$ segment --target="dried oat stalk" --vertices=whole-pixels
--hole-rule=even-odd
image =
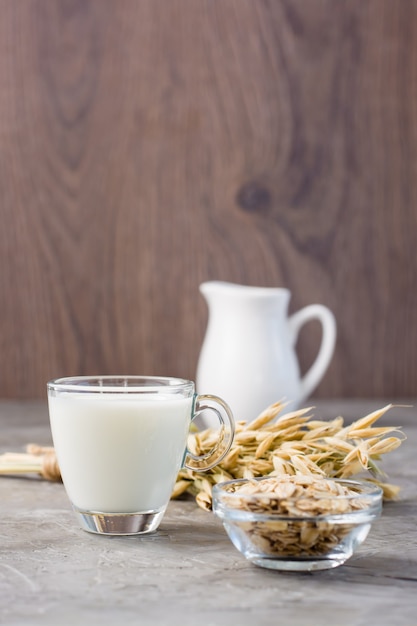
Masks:
[[[346,426],[342,417],[327,421],[313,419],[309,408],[280,415],[285,405],[279,402],[269,407],[250,423],[237,422],[235,439],[227,456],[218,466],[203,474],[186,469],[180,471],[173,493],[174,498],[186,492],[193,494],[200,508],[210,510],[212,503],[212,486],[217,483],[237,478],[251,478],[264,476],[295,475],[309,475],[334,478],[347,478],[365,473],[366,478],[382,486],[385,500],[395,498],[399,491],[399,487],[380,481],[385,476],[377,464],[382,455],[397,448],[405,437],[398,427],[379,427],[374,424],[394,405],[388,405]],[[216,443],[217,435],[215,430],[207,429],[190,435],[188,444],[191,451],[198,455],[207,453]],[[401,436],[393,436],[396,431]]]
[[[20,453],[8,452],[0,456],[0,475],[20,475],[37,474],[43,478],[52,481],[61,481],[61,476],[55,452],[53,447],[46,447],[35,444],[27,444],[25,453]]]

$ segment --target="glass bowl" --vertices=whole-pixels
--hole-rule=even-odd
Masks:
[[[221,520],[234,546],[253,564],[270,569],[290,571],[312,571],[332,568],[342,565],[366,539],[373,521],[380,516],[382,508],[382,489],[369,482],[305,476],[284,476],[255,479],[240,479],[220,483],[213,488],[213,511]]]

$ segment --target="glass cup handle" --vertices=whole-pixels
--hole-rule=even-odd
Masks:
[[[220,424],[220,430],[217,441],[209,452],[203,455],[198,456],[191,453],[187,447],[186,455],[182,466],[195,471],[206,471],[217,465],[226,455],[229,451],[233,441],[235,430],[235,422],[231,411],[228,405],[220,398],[216,396],[204,394],[195,396],[193,416],[192,421],[198,417],[204,411],[212,411],[216,416]]]

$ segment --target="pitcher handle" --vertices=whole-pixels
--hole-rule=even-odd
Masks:
[[[203,394],[195,396],[192,420],[196,419],[202,412],[208,410],[214,413],[220,424],[220,430],[217,440],[210,451],[203,455],[195,455],[187,448],[185,458],[183,462],[183,467],[197,471],[206,471],[212,468],[220,462],[226,455],[229,451],[233,442],[235,431],[235,422],[230,408],[225,401],[214,395]]]
[[[322,337],[321,344],[316,359],[301,380],[299,403],[303,402],[315,389],[323,377],[327,369],[334,352],[336,337],[336,323],[334,315],[325,305],[315,304],[305,307],[297,312],[290,316],[288,321],[293,338],[294,345],[296,344],[299,332],[302,326],[308,321],[315,319],[319,320],[322,326]]]

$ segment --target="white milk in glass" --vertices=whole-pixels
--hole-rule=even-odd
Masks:
[[[68,496],[76,508],[87,511],[127,513],[163,510],[169,501],[177,474],[182,464],[190,422],[193,399],[160,394],[147,398],[132,394],[62,394],[49,398],[50,419],[54,445],[60,462],[61,474]]]

